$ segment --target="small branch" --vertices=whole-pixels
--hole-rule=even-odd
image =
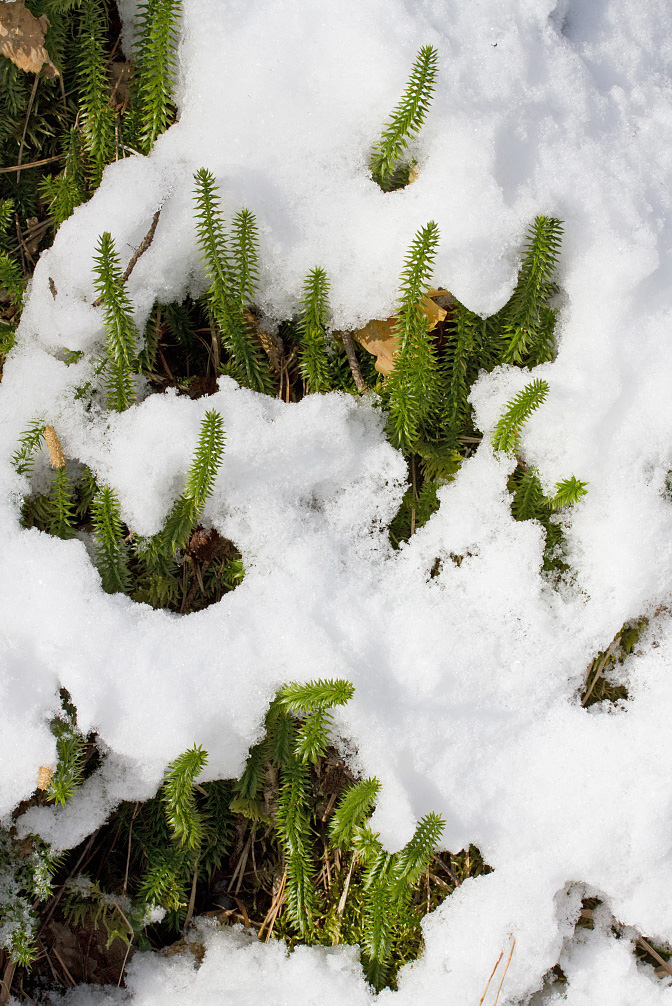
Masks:
[[[653,957],[668,974],[672,975],[672,965],[667,961],[642,937],[638,935],[637,942],[649,955]]]
[[[2,167],[0,169],[0,174],[12,173],[15,172],[19,173],[22,171],[56,162],[62,160],[62,155],[57,155],[25,164],[18,163],[17,165]]]
[[[19,149],[17,169],[17,184],[19,180],[22,163],[22,158],[28,123],[32,110],[36,93],[39,78],[39,74],[36,74],[31,92],[25,119],[23,131]]]
[[[349,364],[356,387],[359,392],[365,391],[367,387],[362,376],[355,350],[351,334],[348,332],[342,332],[341,335],[348,359]]]
[[[617,654],[620,644],[620,634],[610,645],[598,662],[591,684],[581,702],[582,707],[586,706],[591,696],[596,684],[603,672],[609,659]]]
[[[195,905],[198,871],[195,867],[193,875],[190,897],[187,914],[183,929],[183,933],[186,933],[194,912]]]
[[[131,258],[122,277],[124,284],[128,280],[138,260],[147,250],[151,245],[159,220],[161,209],[160,207],[154,214],[150,228]],[[93,307],[98,307],[102,305],[104,298],[100,297],[93,302]]]
[[[123,276],[123,281],[126,282],[129,278],[138,260],[150,246],[153,240],[160,216],[161,207],[154,214],[150,228],[136,251],[129,262]]]
[[[0,1003],[4,1004],[9,1001],[11,987],[16,967],[16,963],[10,959],[5,967],[1,982],[0,995]]]

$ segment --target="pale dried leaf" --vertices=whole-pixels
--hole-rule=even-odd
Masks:
[[[394,316],[385,320],[372,320],[363,328],[353,333],[353,337],[369,352],[376,356],[375,370],[388,377],[394,367],[394,359],[399,347],[400,338],[395,332],[398,319]],[[450,292],[442,289],[431,289],[426,296],[421,299],[419,306],[421,310],[429,320],[429,330],[435,328],[437,324],[445,319],[447,312],[444,308],[438,306],[432,298],[446,295]]]
[[[51,61],[44,45],[44,37],[50,22],[45,14],[36,19],[25,7],[23,0],[15,0],[11,2],[0,0],[0,53],[9,59],[20,69],[27,72],[38,73],[44,68],[44,76],[51,77],[59,75],[59,71]]]
[[[37,790],[47,790],[56,769],[52,766],[45,766],[43,765],[39,767],[37,786]]]

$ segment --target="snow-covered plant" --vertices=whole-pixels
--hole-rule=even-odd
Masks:
[[[40,449],[44,440],[45,423],[39,419],[32,422],[28,428],[24,431],[19,439],[19,446],[12,456],[11,462],[17,473],[30,475],[33,469],[34,459],[33,455]]]
[[[135,398],[133,375],[137,346],[138,333],[132,314],[132,304],[126,290],[119,257],[110,232],[104,232],[100,237],[94,262],[95,289],[103,306],[103,316],[106,338],[105,378],[107,386],[108,403],[115,411],[123,411],[131,405]]]
[[[411,892],[420,877],[425,871],[442,833],[444,824],[440,816],[431,812],[420,821],[412,838],[403,849],[394,854],[387,853],[367,821],[381,786],[375,778],[370,778],[351,787],[343,793],[331,822],[330,833],[333,844],[345,852],[351,852],[364,867],[360,882],[364,894],[361,927],[361,939],[364,966],[368,979],[376,989],[382,988],[390,979],[390,969],[396,931],[403,930]]]
[[[552,217],[538,216],[528,231],[526,249],[515,292],[501,314],[504,325],[504,337],[507,342],[502,359],[506,362],[534,366],[552,359],[554,348],[553,334],[557,314],[547,303],[557,291],[557,286],[553,278],[558,259],[563,228],[561,221]]]
[[[428,44],[419,50],[405,90],[399,103],[395,108],[383,129],[380,139],[374,144],[370,159],[370,167],[374,181],[386,192],[402,187],[408,183],[410,165],[401,161],[407,149],[409,140],[416,136],[422,127],[431,102],[438,70],[438,51]]]
[[[535,379],[523,388],[507,405],[505,410],[494,428],[492,441],[494,449],[516,454],[520,446],[520,437],[522,428],[529,418],[531,414],[543,404],[549,392],[549,387],[547,381],[540,379]]]
[[[101,575],[103,589],[109,593],[121,592],[129,593],[131,580],[128,565],[128,553],[118,497],[114,490],[104,485],[95,495],[91,504],[91,511],[96,542],[96,564]]]
[[[186,544],[187,539],[197,523],[207,500],[212,494],[215,479],[223,457],[225,441],[223,422],[217,410],[209,410],[202,421],[197,450],[187,475],[184,492],[175,503],[161,534],[166,552],[174,553]]]
[[[420,301],[428,290],[439,240],[438,225],[432,221],[417,231],[407,255],[401,277],[401,293],[396,329],[399,342],[394,368],[387,385],[388,405],[388,433],[391,443],[406,453],[412,450],[436,397],[437,367],[433,337],[429,335],[427,318],[420,308]]]
[[[306,383],[307,390],[312,393],[317,393],[331,390],[331,377],[328,358],[325,351],[325,338],[329,307],[328,306],[329,282],[326,272],[319,266],[309,272],[303,286],[302,309],[298,325],[298,330],[300,345],[300,361],[301,373]]]
[[[181,0],[147,0],[139,5],[136,35],[136,66],[135,70],[136,100],[139,104],[140,134],[140,144],[143,152],[148,153],[155,140],[169,126],[173,113],[173,93],[177,64],[177,51],[178,31],[182,10]]]
[[[272,393],[273,384],[265,357],[255,337],[247,309],[254,295],[258,273],[258,244],[256,222],[253,214],[244,209],[234,216],[231,238],[227,237],[214,175],[203,167],[195,175],[196,184],[195,197],[198,241],[210,286],[206,295],[208,306],[221,334],[222,343],[230,358],[227,371],[241,383],[257,391]]]
[[[46,901],[53,893],[54,875],[63,858],[62,854],[55,853],[47,844],[32,836],[30,842],[32,851],[23,843],[16,843],[5,829],[0,829],[0,948],[8,952],[10,959],[20,965],[29,966],[37,955],[36,939],[39,923],[34,904]]]
[[[83,782],[86,747],[86,741],[78,727],[76,711],[67,692],[62,688],[61,693],[62,711],[51,722],[51,730],[56,739],[57,764],[47,790],[48,798],[55,803],[65,805]]]
[[[203,825],[196,806],[193,788],[194,781],[207,763],[207,753],[199,746],[195,746],[177,758],[171,765],[164,781],[162,795],[166,808],[167,821],[178,844],[191,849],[200,847],[203,839]]]

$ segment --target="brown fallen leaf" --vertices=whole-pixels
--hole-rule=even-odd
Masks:
[[[9,59],[20,69],[27,72],[38,73],[44,68],[44,74],[48,77],[59,76],[59,71],[51,61],[44,44],[44,37],[50,22],[45,14],[38,19],[25,8],[23,0],[0,0],[0,53]]]
[[[48,789],[55,770],[53,766],[45,766],[43,765],[39,767],[37,785],[37,789],[42,790]]]
[[[384,320],[372,320],[363,328],[353,333],[353,337],[369,352],[376,356],[375,370],[388,377],[394,367],[394,359],[399,347],[399,336],[394,333],[398,318],[394,316]],[[424,296],[418,305],[429,321],[429,330],[434,329],[438,323],[444,321],[448,311],[438,305],[433,298],[449,296],[449,291],[441,289],[430,289],[425,297]]]

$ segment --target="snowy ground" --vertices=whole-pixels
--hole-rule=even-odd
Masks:
[[[83,730],[95,729],[110,750],[104,769],[64,811],[35,811],[29,825],[64,847],[97,828],[116,801],[151,795],[168,761],[196,741],[208,749],[211,776],[236,776],[276,686],[300,678],[340,676],[355,683],[355,698],[340,714],[339,728],[362,768],[384,784],[374,823],[391,849],[405,843],[423,812],[443,813],[447,849],[475,843],[495,872],[464,884],[425,924],[427,954],[401,974],[399,992],[380,994],[392,1005],[477,1006],[497,957],[515,946],[499,1003],[526,1003],[559,959],[570,983],[547,1000],[578,1006],[672,1004],[672,991],[632,957],[629,932],[672,943],[672,623],[663,607],[672,603],[672,508],[664,487],[672,461],[671,255],[672,251],[672,10],[666,0],[472,0],[343,0],[331,5],[301,0],[184,0],[178,123],[159,140],[150,158],[131,158],[108,168],[99,192],[66,223],[37,266],[18,349],[6,367],[0,394],[2,667],[0,812],[6,814],[35,788],[38,767],[55,758],[48,724],[61,684],[71,692]],[[261,307],[273,318],[294,312],[305,273],[318,263],[330,274],[335,328],[390,315],[405,251],[417,229],[433,218],[442,232],[435,278],[475,311],[493,312],[512,292],[524,230],[538,212],[564,219],[558,359],[542,369],[551,393],[524,433],[524,450],[549,485],[572,474],[590,483],[588,495],[572,510],[567,532],[576,585],[559,595],[540,577],[541,530],[511,518],[506,491],[508,460],[494,457],[486,440],[442,496],[441,509],[400,553],[391,553],[381,528],[398,506],[405,465],[383,438],[380,416],[370,403],[330,394],[287,406],[223,381],[214,400],[153,396],[120,415],[86,412],[72,390],[84,382],[102,337],[101,312],[93,308],[92,255],[99,233],[110,230],[126,260],[163,205],[155,241],[134,270],[129,286],[141,321],[155,300],[170,301],[203,287],[191,211],[193,171],[204,165],[217,174],[228,213],[245,206],[257,213],[262,243]],[[227,452],[206,517],[241,549],[248,572],[241,587],[208,610],[182,618],[104,594],[84,545],[19,528],[19,505],[28,485],[8,464],[19,434],[37,416],[56,426],[68,457],[84,462],[119,491],[128,524],[141,534],[157,531],[183,481],[205,408],[219,408],[227,430]],[[261,946],[237,932],[208,932],[206,961],[196,973],[191,959],[135,956],[128,981],[133,1006],[221,1003],[360,1004],[370,997],[352,949],[302,949],[286,958],[280,945]],[[437,96],[416,149],[421,174],[406,190],[384,195],[366,173],[369,146],[398,98],[418,47],[431,42],[441,53]],[[627,619],[658,612],[624,670],[630,698],[624,708],[581,708],[576,696],[588,664]],[[505,402],[530,379],[522,371],[505,368],[480,380],[472,396],[482,431],[491,430]],[[606,922],[579,938],[571,934],[586,890],[630,930],[617,941]],[[82,990],[69,1003],[103,1004],[118,994]],[[87,358],[66,368],[62,349],[87,350]],[[428,577],[437,557],[446,559],[439,577]],[[129,24],[135,0],[123,0]]]

